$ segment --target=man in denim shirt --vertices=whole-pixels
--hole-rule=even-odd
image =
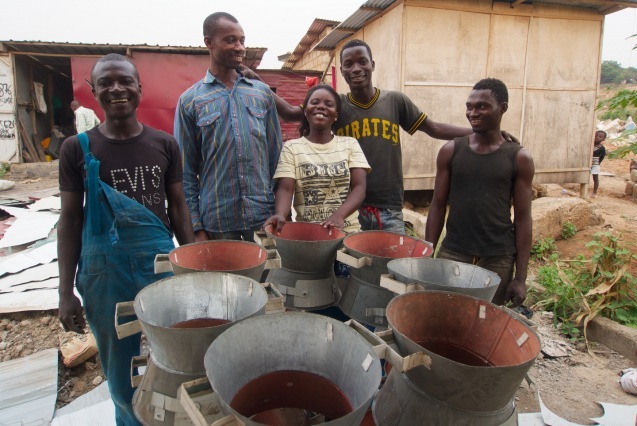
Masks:
[[[268,86],[262,82],[245,78],[238,70],[245,56],[245,34],[235,17],[223,12],[217,12],[207,17],[203,23],[204,41],[210,52],[210,66],[204,78],[181,95],[176,109],[174,135],[179,143],[184,161],[184,189],[194,228],[196,241],[219,239],[253,240],[253,234],[274,212],[273,178],[282,144],[281,132],[273,96]]]

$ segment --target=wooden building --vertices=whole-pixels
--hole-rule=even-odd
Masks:
[[[534,157],[536,168],[535,183],[580,183],[583,191],[588,183],[595,121],[596,98],[599,86],[604,15],[629,7],[637,7],[637,0],[612,1],[608,0],[370,0],[315,44],[308,52],[328,52],[333,57],[336,71],[340,67],[338,53],[345,42],[351,39],[362,39],[370,45],[375,63],[374,84],[381,89],[403,91],[434,120],[469,127],[464,114],[464,103],[473,85],[482,78],[492,77],[502,79],[509,88],[509,109],[503,120],[503,128],[519,138]],[[443,142],[432,139],[420,132],[411,137],[403,132],[402,142],[405,190],[433,189],[436,155]],[[340,73],[336,72],[336,88],[340,93],[349,90]]]

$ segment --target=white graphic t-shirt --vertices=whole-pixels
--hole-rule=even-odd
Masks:
[[[287,177],[295,179],[294,208],[297,214],[297,220],[311,222],[321,222],[325,220],[339,208],[346,200],[350,190],[350,168],[362,168],[371,171],[370,167],[356,139],[343,136],[335,136],[328,144],[320,144],[312,143],[304,137],[286,142],[282,149],[274,179]],[[343,231],[350,233],[360,230],[360,225],[358,221],[358,212],[355,212],[345,219]]]

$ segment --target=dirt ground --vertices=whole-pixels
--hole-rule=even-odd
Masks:
[[[578,348],[551,327],[551,319],[537,311],[532,319],[538,326],[537,331],[543,342],[555,342],[567,352],[568,356],[552,359],[540,355],[528,374],[533,382],[530,387],[526,382],[521,385],[516,398],[519,413],[540,411],[537,396],[539,391],[545,405],[559,415],[570,421],[585,424],[594,424],[588,418],[601,416],[603,412],[597,401],[631,405],[637,404],[637,397],[624,392],[618,383],[620,369],[637,366],[625,358],[601,345],[593,344],[594,357],[583,351],[582,344]],[[585,246],[595,232],[611,229],[619,235],[622,242],[634,252],[637,239],[637,203],[623,194],[628,173],[629,160],[612,160],[607,158],[602,165],[602,171],[612,173],[616,176],[601,176],[598,197],[587,199],[604,216],[604,223],[578,231],[571,239],[556,241],[562,258],[568,258],[580,253],[587,254]],[[57,320],[57,311],[0,314],[0,362],[25,356],[45,349],[57,347],[74,337],[74,333],[64,333]],[[104,380],[98,355],[78,367],[66,369],[60,357],[57,407],[64,406],[79,396],[91,390]],[[18,181],[18,191],[26,188],[35,192],[56,186],[57,182],[53,178],[22,183]],[[562,186],[548,185],[549,196],[578,196],[579,185]],[[637,276],[637,261],[631,266],[631,272]]]

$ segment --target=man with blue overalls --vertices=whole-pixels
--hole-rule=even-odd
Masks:
[[[114,325],[115,304],[133,300],[138,292],[147,285],[166,276],[153,274],[153,261],[156,254],[167,253],[174,248],[172,237],[173,231],[180,245],[193,242],[194,234],[184,194],[182,164],[178,144],[172,136],[144,125],[137,120],[137,110],[142,92],[137,69],[125,56],[110,54],[98,60],[91,72],[93,93],[107,117],[100,126],[66,140],[61,148],[60,163],[61,214],[58,226],[58,250],[60,285],[59,318],[65,330],[83,333],[85,325],[82,305],[73,290],[74,282],[82,298],[87,320],[97,342],[101,361],[115,407],[117,425],[138,425],[131,404],[134,389],[130,385],[130,359],[140,353],[140,334],[118,340]]]

